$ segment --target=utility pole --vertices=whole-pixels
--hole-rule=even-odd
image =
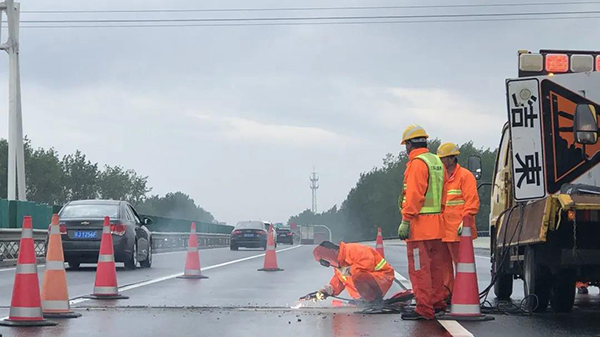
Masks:
[[[7,0],[0,4],[0,14],[5,11],[7,19],[8,37],[6,43],[0,44],[0,49],[6,51],[9,57],[9,97],[8,164],[7,199],[12,200],[26,200],[26,189],[24,155],[24,143],[21,104],[21,95],[19,61],[19,28],[20,4],[13,1],[15,0]]]
[[[317,174],[313,166],[313,171],[310,176],[311,185],[310,187],[312,191],[312,205],[311,210],[315,215],[317,212],[317,190],[319,187],[318,183],[319,179]]]

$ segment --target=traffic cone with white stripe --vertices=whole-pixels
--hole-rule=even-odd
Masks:
[[[53,213],[46,253],[46,261],[41,294],[43,314],[45,318],[76,318],[82,315],[71,311],[69,301],[63,250],[58,215]]]
[[[93,294],[84,297],[94,299],[125,299],[130,298],[119,293],[118,289],[116,273],[116,268],[114,256],[114,250],[109,217],[105,216],[104,221],[97,268]]]
[[[481,314],[477,277],[474,254],[473,244],[471,235],[473,224],[473,216],[465,216],[463,219],[463,227],[460,240],[458,260],[456,267],[456,274],[453,288],[450,314],[445,315],[438,319],[447,320],[459,320],[478,321],[493,320],[494,317]]]
[[[381,256],[385,258],[385,256],[383,244],[382,232],[381,228],[378,228],[377,236],[376,241],[376,250]]]
[[[276,254],[274,241],[273,236],[273,225],[270,225],[268,232],[267,243],[267,248],[265,256],[263,268],[257,270],[259,271],[283,271],[283,269],[278,268]]]
[[[198,239],[196,231],[196,226],[194,222],[192,222],[191,227],[190,234],[188,242],[188,248],[184,270],[184,274],[176,278],[189,279],[204,279],[209,277],[201,275],[201,270],[199,256],[198,243]]]
[[[0,325],[7,326],[53,326],[58,324],[43,318],[37,270],[37,264],[34,245],[32,223],[30,216],[24,216],[21,237],[19,247],[19,251],[12,297],[10,310],[8,319],[0,320]]]

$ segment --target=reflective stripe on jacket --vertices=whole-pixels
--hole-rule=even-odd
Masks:
[[[443,215],[445,230],[443,242],[459,242],[461,237],[457,234],[457,230],[464,216],[475,216],[478,212],[480,204],[477,189],[476,179],[471,172],[457,164],[455,169],[451,176],[446,178],[445,187],[447,195]],[[472,231],[472,239],[477,238],[477,232],[475,228]]]
[[[334,268],[334,275],[329,283],[332,287],[334,293],[331,295],[338,296],[345,288],[351,297],[357,299],[361,297],[356,288],[352,276],[362,273],[369,273],[377,283],[383,295],[389,290],[394,278],[394,270],[378,252],[372,248],[361,244],[341,242],[338,257],[340,264],[340,268]],[[349,272],[343,272],[344,267],[349,267]]]
[[[401,206],[402,219],[410,222],[410,232],[408,241],[417,240],[423,240],[442,239],[444,232],[444,225],[442,216],[437,210],[443,211],[446,197],[443,183],[444,179],[443,175],[445,170],[438,157],[432,154],[425,148],[411,150],[404,175],[404,188],[402,194],[400,206]],[[441,173],[438,167],[434,167],[431,175],[427,162],[422,158],[425,153],[433,167],[441,164]],[[424,210],[424,207],[428,195],[430,202]],[[429,188],[430,181],[432,181],[431,185],[435,187]]]

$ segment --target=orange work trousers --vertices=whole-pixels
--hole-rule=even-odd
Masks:
[[[445,291],[444,293],[446,299],[453,292],[454,276],[455,267],[458,261],[458,257],[459,247],[460,242],[444,242],[443,244],[447,252],[444,256],[445,260],[444,262],[443,273],[444,287]]]
[[[447,250],[439,238],[434,240],[412,241],[407,242],[407,250],[409,269],[409,275],[417,305],[415,311],[422,316],[430,319],[434,319],[435,309],[445,309],[447,305],[444,300],[443,264]]]

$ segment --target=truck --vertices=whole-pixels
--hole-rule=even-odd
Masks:
[[[314,244],[314,227],[310,226],[301,226],[301,244]]]
[[[600,165],[600,144],[598,140],[598,115],[600,111],[600,51],[541,50],[537,52],[518,51],[519,77],[506,80],[507,121],[503,127],[491,183],[490,228],[490,244],[491,272],[496,298],[507,301],[513,293],[513,281],[519,278],[523,281],[525,304],[530,311],[539,312],[547,310],[549,304],[554,312],[570,312],[574,304],[577,281],[600,285]],[[470,171],[482,164],[469,158]]]

